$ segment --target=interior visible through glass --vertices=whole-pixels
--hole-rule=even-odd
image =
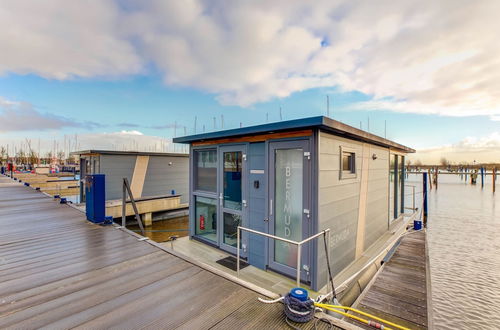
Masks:
[[[231,246],[236,247],[237,243],[237,227],[241,225],[241,217],[240,215],[228,213],[224,212],[224,233],[223,237],[224,243]]]
[[[303,149],[281,149],[275,151],[275,220],[274,225],[275,235],[284,238],[296,241],[300,241],[302,237],[303,190]],[[277,262],[292,267],[296,267],[297,249],[295,245],[275,240],[274,259]]]
[[[195,182],[195,190],[207,191],[212,192],[217,192],[217,152],[214,148],[209,150],[194,150]]]
[[[195,224],[196,226],[195,231],[196,235],[201,236],[212,241],[217,242],[217,199],[197,196],[195,198]]]
[[[224,152],[223,155],[224,164],[223,183],[223,187],[224,207],[236,210],[242,210],[242,154],[239,150],[235,152]]]

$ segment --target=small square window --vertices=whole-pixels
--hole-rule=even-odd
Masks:
[[[340,153],[341,157],[340,162],[341,160],[340,167],[340,179],[356,178],[356,153],[352,150],[347,148],[343,148],[341,147]]]

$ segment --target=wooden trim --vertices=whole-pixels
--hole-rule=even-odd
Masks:
[[[198,146],[220,144],[228,143],[247,142],[261,142],[273,139],[289,138],[298,137],[307,137],[312,135],[313,131],[311,128],[306,130],[302,130],[289,132],[283,132],[263,134],[247,136],[229,138],[225,138],[194,142],[191,144],[194,146]]]
[[[149,156],[137,156],[135,166],[133,173],[130,187],[132,192],[133,196],[138,198],[142,196],[146,174],[148,166],[149,160]]]

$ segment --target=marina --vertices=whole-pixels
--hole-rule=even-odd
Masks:
[[[264,296],[243,286],[176,256],[134,234],[112,226],[104,227],[87,222],[82,212],[56,202],[41,193],[15,182],[5,176],[0,176],[0,223],[3,229],[0,238],[2,250],[2,267],[0,271],[0,327],[5,329],[34,328],[188,328],[212,329],[268,327],[277,328],[286,326],[280,306],[265,305],[257,301],[257,297],[274,298]],[[220,294],[215,302],[212,297],[216,293]],[[210,286],[203,285],[208,281]]]

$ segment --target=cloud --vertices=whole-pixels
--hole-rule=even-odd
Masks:
[[[34,73],[48,78],[65,79],[76,77],[108,77],[142,74],[146,68],[154,67],[160,72],[166,85],[194,88],[213,93],[222,104],[250,105],[312,88],[337,86],[343,91],[358,91],[371,96],[373,101],[354,105],[352,109],[381,109],[402,112],[427,113],[451,116],[500,115],[500,45],[498,41],[500,2],[495,0],[474,1],[458,0],[428,1],[340,1],[322,0],[306,2],[298,0],[257,1],[203,1],[199,0],[127,2],[97,1],[71,3],[61,0],[49,0],[40,3],[20,0],[0,7],[0,73]]]
[[[136,128],[140,127],[140,125],[132,123],[120,123],[116,125],[118,126],[130,128]]]
[[[10,101],[0,97],[0,132],[29,131],[39,131],[59,129],[67,127],[82,127],[90,129],[104,126],[93,122],[78,122],[68,118],[48,113],[42,113],[36,110],[33,105],[27,102],[20,102]]]
[[[411,161],[420,160],[424,163],[433,164],[438,164],[441,158],[443,157],[452,162],[459,163],[465,162],[470,163],[474,161],[481,163],[496,162],[497,164],[500,160],[500,132],[495,132],[487,136],[481,137],[467,137],[457,143],[449,145],[437,147],[418,150],[415,155],[410,155]]]

